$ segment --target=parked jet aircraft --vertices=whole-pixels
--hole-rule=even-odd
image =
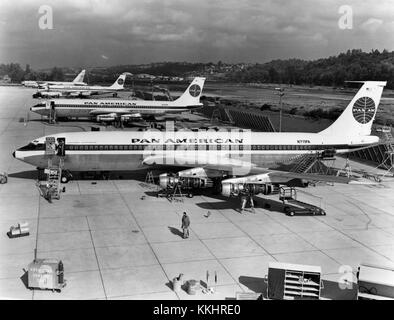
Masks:
[[[44,88],[48,85],[54,85],[75,86],[85,86],[88,84],[84,82],[83,82],[85,74],[85,70],[82,70],[75,78],[72,82],[51,81],[22,81],[22,85],[26,86],[27,87],[40,88]]]
[[[29,109],[41,115],[48,115],[53,109],[57,118],[77,117],[92,118],[98,121],[113,121],[118,118],[123,121],[127,121],[138,118],[143,118],[149,116],[178,113],[194,109],[203,106],[200,102],[200,98],[205,80],[205,78],[196,77],[191,83],[182,96],[174,101],[157,101],[135,100],[105,99],[58,99],[37,104]]]
[[[103,86],[92,86],[88,85],[84,86],[71,85],[67,84],[63,85],[45,85],[45,90],[39,91],[35,97],[49,97],[72,96],[88,96],[96,94],[113,93],[119,91],[124,90],[125,77],[131,73],[122,73],[112,85],[107,87]]]
[[[213,179],[220,179],[222,188],[222,194],[226,196],[237,196],[243,192],[269,194],[277,190],[279,185],[286,185],[295,180],[326,181],[345,183],[358,183],[353,178],[279,171],[274,169],[279,164],[288,163],[306,155],[321,156],[345,153],[366,148],[378,143],[379,138],[371,135],[371,129],[381,97],[386,82],[366,81],[337,120],[326,129],[318,133],[266,132],[247,132],[243,131],[233,132],[191,132],[187,131],[167,132],[154,131],[136,132],[126,131],[106,132],[75,132],[54,134],[50,136],[65,141],[64,169],[72,171],[98,171],[133,170],[143,166],[179,167],[180,171],[176,173],[175,179],[183,185],[204,188],[212,184]],[[48,155],[46,155],[46,141],[48,135],[34,140],[13,152],[14,157],[38,168],[45,168],[48,164]],[[161,186],[166,187],[174,181],[174,177],[165,174],[160,177]],[[59,157],[53,156],[53,164],[59,163]]]

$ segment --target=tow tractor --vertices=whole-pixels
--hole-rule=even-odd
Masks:
[[[326,211],[321,208],[322,199],[320,197],[312,196],[319,199],[319,207],[302,201],[297,200],[297,189],[293,187],[280,187],[279,199],[281,200],[284,206],[284,211],[288,216],[293,216],[297,214],[306,215],[308,214],[313,215],[326,215]]]

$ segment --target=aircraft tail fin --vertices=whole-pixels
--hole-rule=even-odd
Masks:
[[[124,89],[124,85],[127,74],[123,73],[117,78],[117,80],[110,86],[110,90],[111,89],[119,90]]]
[[[179,98],[175,100],[176,103],[180,103],[186,105],[191,105],[198,104],[200,101],[200,96],[201,96],[205,80],[205,78],[201,77],[197,77],[193,79],[193,80],[186,90]]]
[[[83,82],[85,74],[85,72],[87,71],[83,70],[76,76],[76,78],[72,81],[76,83],[77,82]]]
[[[363,85],[336,121],[327,128],[318,134],[336,135],[357,136],[367,136],[371,134],[372,124],[376,116],[377,108],[378,108],[383,90],[387,82],[383,81],[350,81],[353,82],[361,82]]]

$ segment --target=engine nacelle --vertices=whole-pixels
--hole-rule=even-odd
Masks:
[[[96,120],[97,122],[104,121],[114,121],[116,118],[116,114],[114,113],[109,113],[111,114],[98,115],[96,116]]]
[[[170,188],[174,188],[177,184],[180,185],[181,189],[202,189],[209,188],[213,187],[213,182],[210,178],[192,177],[180,177],[177,175],[165,174],[167,173],[159,175],[159,183],[161,188],[165,189]]]
[[[279,185],[267,184],[262,184],[242,183],[222,183],[222,195],[228,197],[237,197],[241,195],[253,195],[262,194],[266,195],[279,193]]]
[[[38,91],[31,96],[34,98],[60,98],[58,97],[62,96],[61,92],[43,91]]]
[[[137,119],[141,118],[141,114],[139,113],[135,113],[137,114],[125,114],[120,116],[122,117],[120,117],[122,121],[129,121],[133,119]]]

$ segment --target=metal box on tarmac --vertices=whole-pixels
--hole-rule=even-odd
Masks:
[[[64,277],[64,268],[63,264],[61,260],[51,259],[36,259],[28,265],[28,285],[29,289],[47,289],[60,292],[64,287],[66,283]]]

